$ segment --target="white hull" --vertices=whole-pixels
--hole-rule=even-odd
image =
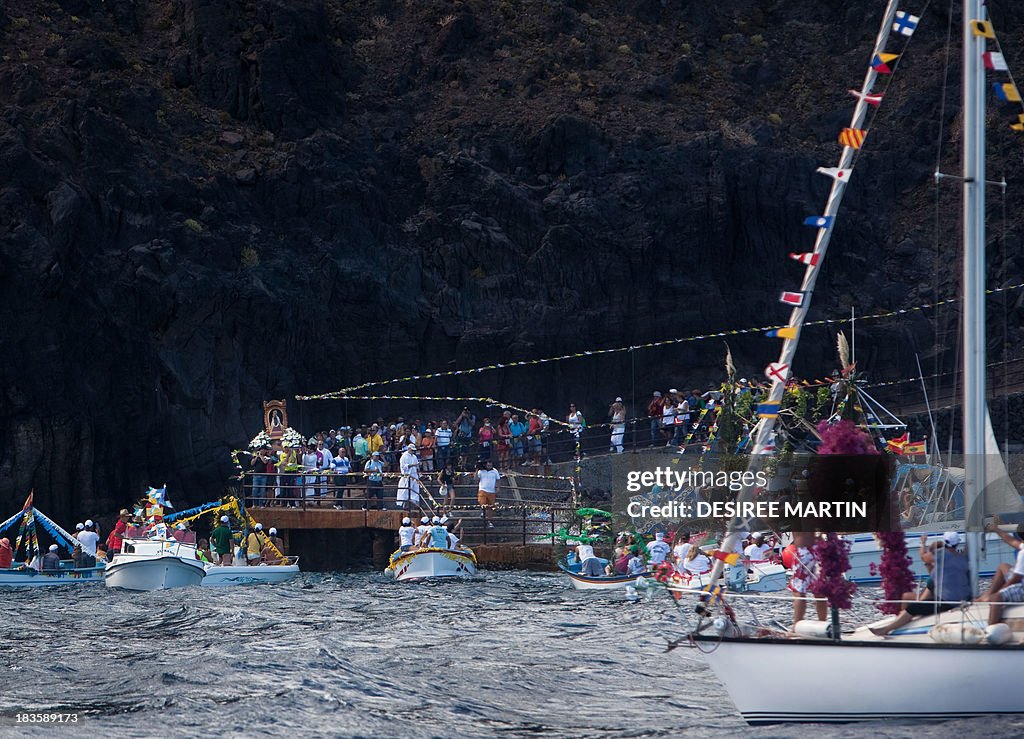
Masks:
[[[745,581],[735,584],[729,576],[728,571],[721,582],[727,586],[727,590],[734,592],[777,592],[785,589],[788,582],[788,575],[786,570],[782,565],[768,562],[751,562],[748,571]],[[710,573],[703,574],[677,575],[668,584],[669,590],[677,600],[688,591],[703,588],[710,582]]]
[[[397,581],[411,581],[436,578],[473,578],[478,574],[475,558],[470,550],[424,549],[403,553],[398,551],[392,556],[391,569]]]
[[[99,567],[68,570],[48,571],[38,572],[30,568],[15,570],[0,569],[0,587],[14,587],[18,588],[92,584],[103,582],[104,576],[104,566]]]
[[[165,539],[125,539],[123,552],[115,556],[104,571],[105,584],[109,587],[137,591],[148,591],[200,585],[206,573],[202,562],[196,559],[196,546]]]
[[[619,575],[596,578],[582,575],[568,570],[563,567],[563,571],[569,578],[574,588],[581,590],[619,590],[635,584],[638,578],[642,580],[651,577],[650,573],[644,573],[640,575]]]
[[[881,558],[881,551],[873,535],[869,534],[857,534],[844,537],[851,542],[849,579],[859,583],[876,583],[881,581],[878,569]],[[991,577],[1000,563],[1012,563],[1017,554],[995,534],[990,533],[985,536],[985,550],[979,558],[979,577]],[[917,555],[919,548],[922,531],[906,533],[907,549],[912,561],[911,569],[916,578],[924,578],[928,576],[927,570]],[[940,541],[943,532],[928,532],[929,542]]]
[[[1024,712],[1019,686],[1006,676],[1016,674],[1024,657],[1024,647],[1019,645],[1021,633],[1016,632],[1011,646],[971,645],[941,645],[926,635],[936,619],[928,615],[893,633],[905,635],[882,639],[861,629],[837,643],[805,638],[783,639],[722,639],[707,634],[697,637],[703,655],[724,686],[743,718],[750,724],[793,722],[847,722],[882,719],[935,719]],[[799,664],[804,681],[765,681],[751,664]],[[967,620],[984,629],[988,606],[972,607]],[[959,611],[939,615],[941,623],[960,622]],[[1024,606],[1007,607],[1007,615],[1024,615]]]
[[[202,587],[213,587],[256,584],[273,584],[285,582],[297,576],[300,572],[298,564],[280,565],[238,566],[222,566],[211,564],[205,564],[206,575],[202,580]]]

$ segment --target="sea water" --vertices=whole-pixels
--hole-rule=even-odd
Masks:
[[[740,720],[725,691],[698,653],[684,646],[666,652],[666,644],[682,635],[685,618],[664,590],[629,601],[624,592],[573,591],[564,575],[548,573],[487,572],[475,582],[399,583],[376,573],[305,574],[286,585],[228,588],[194,588],[148,593],[118,592],[96,585],[0,592],[3,685],[0,689],[0,735],[139,737],[222,736],[282,736],[467,737],[506,736],[597,737],[711,735],[720,736],[823,737],[1018,736],[1024,733],[1024,719],[999,717],[928,724],[890,722],[850,726],[781,726],[751,730]],[[767,681],[788,680],[798,689],[813,690],[814,678],[793,665],[751,664]],[[43,727],[15,723],[16,713],[78,713],[78,724]],[[761,604],[761,618],[785,621],[791,608],[784,599]],[[898,689],[901,680],[927,679],[919,675],[876,675]],[[871,606],[862,606],[860,617],[872,617]]]

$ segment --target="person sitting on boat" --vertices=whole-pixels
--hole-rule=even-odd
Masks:
[[[263,527],[261,523],[257,523],[253,531],[250,531],[246,538],[245,551],[246,564],[250,566],[256,566],[260,564],[262,559],[263,542],[261,540]]]
[[[459,538],[454,531],[455,523],[454,519],[450,519],[446,516],[442,516],[441,521],[442,525],[446,526],[448,533],[448,548],[454,550],[459,548]]]
[[[286,556],[285,546],[282,538],[279,536],[278,531],[275,527],[270,527],[268,534],[269,534],[268,538],[273,545],[281,555]]]
[[[754,533],[751,537],[751,544],[746,547],[743,553],[746,558],[752,561],[760,562],[766,560],[768,553],[772,551],[772,547],[764,542],[764,535],[760,533]]]
[[[407,517],[402,519],[402,525],[398,531],[400,546],[400,551],[407,551],[413,547],[417,529],[411,525],[411,519]]]
[[[423,538],[430,531],[430,518],[426,516],[422,516],[419,525],[417,525],[414,543],[418,546]]]
[[[671,550],[669,544],[664,541],[664,532],[655,532],[655,540],[647,544],[647,549],[650,558],[649,560],[651,565],[658,565],[665,561]]]
[[[226,515],[222,515],[218,524],[211,533],[211,540],[214,553],[220,564],[226,566],[232,564],[232,556],[233,542],[229,524],[230,518]]]
[[[972,594],[968,557],[957,549],[963,540],[958,532],[951,531],[944,534],[942,545],[926,549],[927,534],[921,535],[921,560],[933,571],[928,586],[919,597],[913,592],[903,593],[904,606],[894,621],[882,627],[872,627],[869,631],[878,636],[884,636],[908,623],[913,617],[939,613],[958,607],[962,602],[971,600]]]
[[[627,575],[640,575],[647,571],[647,567],[640,546],[636,545],[632,551],[632,555],[628,561],[627,566]]]
[[[0,569],[11,569],[13,558],[13,551],[9,539],[5,537],[0,540]]]
[[[826,620],[826,602],[821,599],[814,598],[814,594],[810,592],[810,584],[817,578],[818,566],[817,558],[813,551],[815,536],[813,532],[793,532],[793,541],[792,572],[787,588],[793,593],[794,623],[803,620],[806,613],[806,607],[808,595],[814,599],[817,616],[819,620]]]
[[[121,552],[123,542],[131,515],[127,509],[121,509],[119,513],[118,519],[106,540],[108,556],[112,556]]]
[[[711,571],[711,559],[698,546],[692,545],[687,552],[683,568],[686,573],[691,575],[696,574],[703,574]]]
[[[207,539],[203,538],[198,541],[196,552],[196,558],[205,563],[211,563],[211,557],[209,549],[209,544]]]
[[[576,554],[581,566],[580,569],[580,574],[590,577],[600,577],[604,574],[604,570],[600,560],[596,556],[592,545],[581,542],[576,547]]]
[[[429,539],[428,546],[432,548],[448,549],[449,539],[447,528],[441,523],[441,519],[435,515],[432,520],[432,525],[429,531]]]
[[[986,530],[995,533],[1009,546],[1017,550],[1016,560],[1012,567],[1006,563],[1001,563],[997,569],[988,592],[981,599],[991,602],[988,623],[993,624],[999,623],[1002,619],[1003,602],[1024,602],[1024,541],[1010,536],[999,528],[1000,519],[996,515],[990,524],[986,525]]]
[[[54,571],[59,570],[61,558],[58,552],[58,546],[55,544],[51,544],[48,551],[42,558],[42,571]]]

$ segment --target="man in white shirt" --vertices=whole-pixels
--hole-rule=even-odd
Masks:
[[[677,532],[676,539],[676,543],[673,549],[673,555],[675,559],[675,568],[678,573],[684,573],[684,565],[691,546],[689,532]]]
[[[494,506],[496,503],[496,494],[498,481],[502,474],[497,470],[493,469],[493,464],[491,460],[487,460],[483,469],[477,471],[478,487],[478,503],[481,507]]]
[[[94,525],[92,520],[87,520],[84,525],[84,530],[77,533],[77,538],[82,550],[81,567],[96,567],[96,562],[97,546],[99,539],[99,535],[93,530]]]
[[[430,518],[426,516],[421,516],[420,523],[415,529],[415,534],[414,541],[419,541],[425,533],[430,530]]]
[[[743,553],[745,557],[752,561],[765,561],[767,553],[771,551],[771,547],[764,543],[764,536],[760,533],[754,533],[751,537],[751,544],[747,546]]]
[[[580,574],[590,577],[600,577],[604,575],[604,570],[600,560],[596,557],[593,547],[589,544],[583,543],[579,543],[576,548],[577,555],[581,565]]]
[[[440,420],[440,426],[434,431],[435,443],[435,455],[437,459],[436,468],[442,471],[451,457],[451,452],[453,437],[453,431],[449,426],[448,420]]]
[[[656,532],[655,536],[655,540],[647,544],[647,548],[649,555],[649,562],[651,566],[663,563],[670,552],[670,547],[664,540],[664,534],[661,532]]]
[[[450,519],[446,516],[441,517],[441,524],[447,527],[449,541],[448,548],[454,550],[459,548],[459,538],[454,531],[455,521]]]
[[[400,458],[399,463],[401,475],[396,495],[399,508],[410,510],[414,507],[418,507],[420,499],[419,491],[420,487],[419,476],[419,460],[417,456],[417,446],[413,443],[409,443]]]
[[[410,518],[406,517],[402,521],[402,525],[398,531],[400,546],[400,550],[404,552],[412,548],[416,533],[416,529],[411,524]]]

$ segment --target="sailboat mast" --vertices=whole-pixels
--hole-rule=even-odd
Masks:
[[[986,351],[985,336],[985,126],[985,71],[982,60],[986,39],[975,31],[978,22],[986,19],[982,0],[965,0],[963,31],[963,277],[964,413],[963,433],[966,477],[965,487],[966,528],[977,533],[983,528],[983,508],[980,499],[985,486],[984,442],[985,436]],[[969,545],[973,576],[977,576],[977,556],[981,537],[972,536]]]

